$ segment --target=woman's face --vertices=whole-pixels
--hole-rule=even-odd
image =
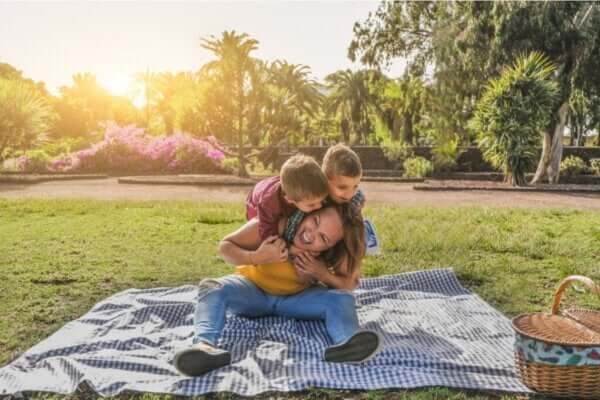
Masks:
[[[293,244],[300,249],[316,252],[321,252],[334,246],[343,236],[341,219],[337,211],[332,207],[326,207],[313,212],[305,217],[300,224],[293,241]]]

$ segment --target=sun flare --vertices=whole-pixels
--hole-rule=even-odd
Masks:
[[[137,108],[142,108],[145,104],[145,100],[141,94],[136,94],[134,88],[133,77],[129,77],[125,75],[113,74],[108,74],[106,75],[99,75],[98,80],[99,84],[111,94],[115,96],[121,96],[129,98]]]
[[[101,86],[108,90],[112,95],[119,96],[126,96],[130,97],[132,95],[133,87],[131,79],[124,75],[110,74],[112,75],[99,76],[98,80]]]

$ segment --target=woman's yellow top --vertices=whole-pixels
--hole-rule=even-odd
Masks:
[[[245,277],[251,281],[261,289],[266,292],[273,295],[290,295],[298,293],[309,287],[310,283],[304,283],[300,281],[292,264],[288,261],[259,265],[246,265],[238,266],[236,273]]]

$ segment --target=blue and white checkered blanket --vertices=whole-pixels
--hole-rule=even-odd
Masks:
[[[250,396],[267,391],[296,391],[312,387],[356,389],[407,388],[435,386],[516,392],[528,392],[515,375],[512,352],[513,336],[509,321],[480,298],[462,287],[450,269],[439,269],[362,280],[360,288],[356,290],[359,318],[362,326],[379,331],[384,336],[384,350],[366,365],[329,364],[322,360],[323,349],[330,344],[323,322],[300,321],[279,317],[253,319],[231,316],[226,324],[219,346],[231,350],[234,364],[196,379],[179,375],[170,362],[175,351],[191,344],[194,303],[197,289],[193,286],[139,290],[132,289],[116,294],[95,306],[92,310],[32,348],[12,363],[0,369],[0,395],[27,391],[43,391],[71,394],[83,381],[101,395],[115,395],[125,390],[186,395],[199,395],[211,392],[224,391]]]

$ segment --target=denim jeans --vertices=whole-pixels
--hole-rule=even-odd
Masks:
[[[319,287],[309,288],[295,295],[283,296],[271,295],[263,291],[245,277],[238,275],[230,275],[216,279],[207,279],[202,281],[199,286],[198,301],[194,317],[195,333],[194,342],[205,342],[216,346],[225,322],[227,312],[242,316],[255,317],[274,315],[309,320],[324,320],[329,336],[335,345],[344,342],[358,331],[359,327],[354,296],[350,292]]]

